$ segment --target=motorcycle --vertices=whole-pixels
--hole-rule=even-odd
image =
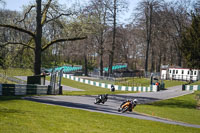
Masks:
[[[108,97],[108,94],[104,94],[102,95],[98,95],[97,99],[96,97],[95,100],[94,104],[98,104],[102,103],[103,104],[107,101]]]
[[[120,108],[118,108],[118,112],[123,112],[121,113],[128,112],[126,111],[132,112],[132,108],[133,109],[136,107],[137,103],[137,99],[133,99],[135,100],[127,100],[120,105]]]

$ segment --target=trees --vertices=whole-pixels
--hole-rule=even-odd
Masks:
[[[167,24],[167,28],[166,29],[168,34],[172,41],[173,46],[171,46],[175,53],[172,55],[171,59],[176,61],[171,61],[174,63],[171,63],[181,67],[183,62],[182,55],[180,48],[181,43],[182,33],[185,29],[190,23],[190,18],[189,14],[191,7],[191,1],[189,0],[190,1],[184,0],[180,0],[182,1],[174,1],[174,2],[169,4],[165,11],[166,11],[166,15],[165,15],[168,20]],[[176,53],[176,58],[174,58],[174,56]],[[176,64],[173,62],[177,62]]]
[[[191,68],[195,68],[199,69],[200,67],[200,15],[192,13],[192,23],[182,34],[182,38],[181,49],[184,56],[186,60],[189,67]]]
[[[149,58],[150,51],[151,49],[152,54],[152,65],[151,69],[153,70],[154,68],[154,64],[153,66],[154,61],[154,57],[155,53],[153,47],[153,46],[155,43],[155,35],[152,35],[156,33],[155,31],[157,31],[157,19],[159,19],[159,14],[158,16],[161,6],[162,8],[162,2],[164,1],[152,0],[144,0],[140,2],[137,8],[138,12],[136,15],[136,20],[138,24],[141,28],[141,30],[144,30],[145,38],[144,38],[146,41],[145,60],[144,68],[145,72],[146,75],[148,71]]]
[[[144,61],[144,66],[145,72],[151,71],[152,72],[160,72],[160,67],[163,63],[163,65],[182,66],[183,61],[181,57],[180,45],[181,41],[181,31],[184,31],[187,26],[190,22],[190,17],[188,14],[189,9],[191,9],[191,5],[190,1],[185,0],[169,2],[154,0],[144,0],[139,3],[140,4],[136,7],[137,11],[133,20],[133,24],[135,28],[137,27],[142,34],[138,37],[139,42],[143,44],[146,53],[140,53],[140,54]]]
[[[39,75],[41,70],[40,71],[41,65],[41,56],[42,52],[46,50],[49,47],[56,43],[67,41],[72,41],[84,39],[87,37],[84,35],[79,35],[71,37],[60,36],[52,40],[50,38],[46,38],[47,42],[42,42],[42,38],[44,38],[43,33],[44,32],[43,29],[46,25],[52,22],[57,21],[58,23],[62,23],[62,20],[58,20],[64,16],[68,16],[73,14],[73,13],[65,11],[59,11],[59,8],[55,8],[60,6],[54,6],[52,5],[57,3],[53,2],[53,0],[49,0],[45,3],[46,2],[42,3],[42,0],[36,0],[36,5],[34,5],[30,6],[26,13],[24,15],[23,19],[22,19],[16,23],[25,22],[26,18],[27,18],[28,14],[30,14],[32,10],[36,8],[36,26],[31,27],[31,29],[27,29],[26,26],[24,28],[16,24],[0,24],[0,27],[3,27],[19,31],[20,32],[24,33],[29,36],[29,41],[25,42],[7,42],[7,44],[18,44],[23,45],[33,50],[34,50],[34,73],[35,75]],[[62,28],[66,27],[65,26],[63,23]],[[43,9],[42,7],[43,5]]]
[[[113,22],[112,25],[113,29],[112,27],[112,38],[111,49],[109,51],[109,62],[108,75],[110,76],[112,73],[112,69],[114,58],[114,54],[116,46],[115,47],[116,43],[116,34],[117,30],[116,32],[117,22],[117,13],[121,12],[126,8],[127,4],[126,0],[112,0],[114,1],[110,4],[114,5],[111,7],[109,7],[111,13],[112,21]]]
[[[93,36],[94,36],[97,43],[97,52],[99,56],[100,59],[99,60],[100,75],[103,76],[103,69],[104,63],[103,58],[105,50],[104,46],[105,44],[106,37],[106,33],[108,29],[108,24],[109,14],[110,0],[91,0],[91,3],[87,6],[85,10],[87,10],[88,14],[94,19],[93,23],[91,25],[93,28],[90,29],[95,29],[95,31],[93,31]]]

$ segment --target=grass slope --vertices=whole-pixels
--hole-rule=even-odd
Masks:
[[[29,101],[19,99],[18,97],[0,97],[0,133],[123,133],[148,133],[146,132],[158,133],[162,132],[163,133],[196,133],[200,132],[200,129],[193,128],[167,124],[156,122],[125,117],[121,116],[111,115],[100,113],[85,111],[76,109],[72,109],[58,106],[47,105]]]
[[[196,96],[199,95],[200,95],[200,91],[196,91],[195,93],[179,97],[161,101],[155,102],[151,104],[147,105],[138,105],[134,110],[138,112],[145,113],[147,114],[161,117],[178,121],[186,122],[187,123],[196,124],[200,125],[200,120],[199,122],[200,114],[200,110],[198,110],[196,109],[197,103]]]

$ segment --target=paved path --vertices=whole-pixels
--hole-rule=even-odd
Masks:
[[[68,91],[84,91],[84,90],[76,88],[73,88],[69,86],[63,85],[62,84],[63,90]],[[14,76],[17,78],[22,80],[27,81],[27,76]],[[45,81],[45,85],[50,85],[50,81],[46,80]]]
[[[181,86],[175,86],[177,87],[169,88],[168,90],[157,92],[149,92],[130,94],[126,94],[110,95],[108,96],[108,100],[105,104],[101,105],[103,104],[98,105],[94,104],[94,100],[96,96],[41,96],[25,97],[24,99],[50,104],[58,105],[68,107],[91,111],[104,113],[118,115],[135,118],[140,119],[148,120],[166,123],[171,124],[184,126],[191,127],[200,128],[200,125],[187,124],[185,123],[173,121],[145,115],[142,115],[134,112],[126,113],[119,113],[117,110],[119,106],[122,102],[123,101],[127,99],[132,99],[137,98],[139,102],[139,104],[143,103],[147,103],[155,101],[160,100],[166,99],[183,95],[188,94],[193,92],[191,91],[181,91]]]

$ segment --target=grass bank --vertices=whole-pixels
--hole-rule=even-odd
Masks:
[[[200,91],[196,91],[195,93],[179,97],[161,101],[155,102],[151,104],[145,105],[138,105],[134,110],[138,112],[144,113],[150,115],[156,116],[173,120],[180,121],[193,124],[197,124],[200,125],[200,120],[199,122],[200,114],[200,110],[197,110],[196,108],[198,103],[197,96],[198,95],[200,95]]]
[[[128,133],[136,133],[134,132],[147,133],[151,132],[154,133],[175,133],[173,132],[182,133],[196,133],[200,131],[200,129],[193,128],[174,125],[167,124],[156,122],[125,117],[121,116],[111,115],[100,113],[85,111],[81,110],[49,105],[23,100],[20,99],[20,97],[4,97],[0,96],[0,132],[3,133],[87,133],[123,133],[121,132]]]

